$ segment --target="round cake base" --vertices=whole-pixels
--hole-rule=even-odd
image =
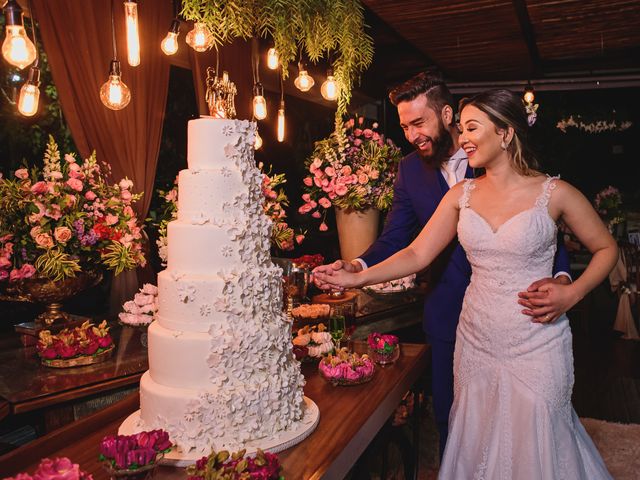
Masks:
[[[246,455],[255,454],[259,449],[273,453],[278,453],[299,443],[308,437],[315,429],[319,421],[320,413],[316,404],[309,398],[304,396],[305,406],[303,418],[290,430],[280,432],[277,436],[249,442],[243,445],[246,450]],[[182,452],[175,448],[165,454],[160,463],[180,467],[186,467],[193,464],[202,457],[207,455],[211,452],[204,453],[193,450]],[[131,435],[140,432],[139,424],[140,410],[138,410],[125,419],[119,428],[118,435]]]

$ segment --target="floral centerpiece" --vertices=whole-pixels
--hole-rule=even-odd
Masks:
[[[291,259],[292,263],[301,268],[308,270],[312,270],[318,266],[324,264],[324,259],[323,255],[319,254],[307,254],[301,256],[297,258]]]
[[[246,450],[242,450],[231,454],[227,451],[213,452],[209,455],[201,458],[193,465],[186,468],[190,480],[285,480],[277,455],[258,449],[254,457],[245,456]]]
[[[600,215],[610,228],[624,221],[624,218],[622,214],[622,196],[619,190],[611,185],[597,193],[594,201],[595,209]]]
[[[112,352],[115,346],[105,319],[97,327],[88,321],[84,322],[81,326],[70,329],[66,328],[54,335],[48,330],[39,331],[39,338],[35,348],[43,364],[48,366],[59,367],[84,365],[108,358],[107,354]]]
[[[335,385],[355,385],[367,382],[372,379],[375,370],[375,366],[373,362],[367,354],[360,355],[356,353],[348,352],[347,348],[343,348],[337,351],[335,355],[330,354],[320,360],[319,367],[319,374],[326,380]]]
[[[374,333],[369,334],[367,340],[369,353],[375,362],[381,365],[392,363],[399,357],[399,340],[397,336],[388,334]]]
[[[306,162],[308,173],[303,180],[305,193],[301,196],[304,203],[299,209],[300,214],[311,214],[312,218],[322,219],[319,229],[325,232],[328,228],[325,221],[327,210],[333,206],[346,210],[362,211],[372,207],[384,212],[391,207],[393,196],[393,185],[397,170],[397,166],[403,155],[390,139],[385,140],[384,136],[377,132],[378,123],[373,123],[371,128],[364,127],[364,119],[361,117],[356,120],[350,119],[337,129],[326,139],[316,142],[314,150]]]
[[[265,173],[262,161],[258,166],[263,172],[262,191],[264,196],[263,205],[263,211],[273,222],[271,241],[272,246],[283,251],[293,250],[295,244],[301,244],[304,239],[304,232],[296,232],[287,224],[285,208],[290,204],[282,186],[286,181],[285,174],[271,174],[271,168]],[[157,242],[159,256],[164,266],[166,266],[167,254],[167,226],[169,222],[177,218],[178,185],[176,176],[173,188],[168,191],[158,191],[163,201],[160,211],[156,218],[149,219],[151,223],[158,227],[158,238]]]
[[[113,185],[105,181],[110,168],[98,165],[95,154],[81,162],[72,154],[67,154],[62,158],[54,139],[50,137],[44,157],[44,168],[21,168],[15,171],[13,178],[0,178],[0,280],[15,282],[33,277],[40,277],[56,281],[64,280],[82,273],[98,272],[105,269],[118,273],[145,264],[142,248],[142,231],[132,206],[142,195],[132,193],[133,183],[126,178]]]
[[[136,293],[133,299],[124,303],[123,308],[123,312],[119,313],[119,321],[123,324],[133,326],[147,326],[153,321],[154,316],[158,309],[157,297],[158,293],[158,288],[154,285],[147,283]]]
[[[93,476],[81,470],[78,464],[74,464],[71,460],[66,457],[52,459],[46,458],[42,459],[35,472],[32,476],[26,473],[20,473],[13,477],[9,477],[4,480],[93,480]]]
[[[111,435],[104,437],[100,443],[99,452],[99,459],[110,473],[116,476],[120,473],[126,473],[144,472],[156,466],[159,459],[173,447],[167,432],[163,430],[153,430],[145,431],[132,435]]]

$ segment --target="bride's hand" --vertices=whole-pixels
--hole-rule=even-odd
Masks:
[[[533,292],[520,292],[518,303],[526,307],[521,313],[531,316],[533,322],[540,323],[546,323],[553,322],[572,307],[579,299],[576,294],[572,285],[567,285],[562,282],[556,282],[550,281],[539,286],[537,290]]]
[[[314,280],[315,282],[331,286],[331,287],[339,289],[350,288],[356,288],[363,285],[361,279],[362,274],[349,272],[345,269],[335,270],[326,269],[322,270],[317,269],[313,271]]]

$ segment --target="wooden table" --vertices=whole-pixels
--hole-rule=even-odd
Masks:
[[[406,391],[417,381],[428,365],[428,345],[403,344],[401,358],[391,366],[378,369],[372,382],[362,385],[350,387],[334,387],[322,379],[313,365],[305,365],[302,370],[307,380],[304,393],[316,402],[320,410],[320,422],[316,430],[305,441],[279,454],[287,480],[307,479],[342,479],[347,473],[390,416]],[[115,433],[126,416],[137,409],[139,404],[136,394],[93,415],[58,430],[0,458],[0,470],[5,476],[27,471],[32,473],[42,457],[66,456],[93,475],[95,480],[108,479],[107,475],[97,461],[99,441],[106,435]],[[184,469],[161,467],[155,472],[154,479],[181,480],[187,478]],[[364,343],[356,341],[356,349],[364,349]]]

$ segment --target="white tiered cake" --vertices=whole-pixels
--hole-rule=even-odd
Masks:
[[[271,222],[262,210],[261,173],[256,167],[253,155],[255,124],[246,121],[217,119],[204,117],[188,123],[188,169],[179,173],[178,219],[168,224],[168,267],[158,275],[158,314],[149,329],[149,371],[143,375],[140,385],[140,410],[134,430],[165,429],[182,453],[191,452],[198,457],[212,449],[271,448],[300,436],[302,430],[311,431],[317,421],[317,407],[303,396],[304,378],[292,353],[291,324],[281,310],[281,270],[272,263],[269,255]]]

